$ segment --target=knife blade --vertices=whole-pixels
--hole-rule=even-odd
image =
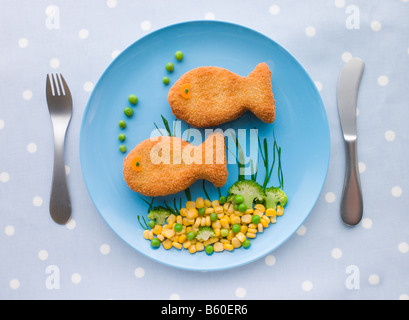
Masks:
[[[356,225],[361,221],[363,213],[363,203],[361,185],[358,167],[357,144],[356,114],[358,95],[360,85],[365,66],[363,61],[358,58],[353,58],[345,64],[338,80],[337,97],[338,110],[345,146],[345,172],[344,183],[340,207],[340,211],[341,217],[344,223],[350,226]]]

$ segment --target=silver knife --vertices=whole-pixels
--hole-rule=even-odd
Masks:
[[[356,113],[358,93],[364,69],[364,62],[358,58],[353,58],[345,64],[338,81],[337,96],[338,109],[345,145],[345,155],[346,163],[344,184],[340,208],[341,213],[341,217],[344,223],[350,226],[356,225],[361,221],[363,213],[363,203],[360,179],[358,167],[357,144]]]

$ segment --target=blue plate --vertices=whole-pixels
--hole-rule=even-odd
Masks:
[[[192,270],[221,270],[245,264],[264,256],[285,242],[302,224],[312,210],[319,196],[325,181],[329,163],[330,149],[330,137],[327,117],[322,101],[314,83],[297,60],[281,46],[262,34],[241,26],[223,22],[209,21],[194,21],[170,26],[154,32],[138,40],[119,55],[101,76],[93,91],[83,116],[80,138],[80,156],[84,179],[89,193],[99,213],[116,234],[137,251],[159,262],[178,268]],[[167,93],[171,86],[183,73],[200,66],[216,66],[225,68],[242,76],[247,76],[259,62],[267,62],[272,72],[272,82],[277,108],[275,124],[264,124],[249,112],[233,122],[222,125],[221,129],[259,129],[260,139],[268,138],[272,157],[273,129],[278,143],[282,148],[282,159],[284,179],[284,189],[289,199],[284,215],[257,236],[249,249],[238,248],[231,252],[215,253],[209,257],[204,251],[191,254],[186,250],[151,249],[150,242],[143,238],[143,229],[138,222],[137,215],[147,217],[147,204],[141,199],[151,200],[132,191],[125,184],[122,173],[122,164],[126,154],[119,152],[118,134],[126,133],[125,143],[129,151],[142,141],[150,137],[156,123],[159,128],[164,128],[161,115],[169,121],[171,128],[175,119],[167,102]],[[139,99],[132,118],[127,119],[123,112],[124,108],[130,105],[127,99],[129,94],[136,94]],[[229,175],[228,182],[220,191],[226,195],[229,186],[238,179],[238,167],[236,163],[228,165]],[[165,202],[173,205],[173,199],[186,201],[186,194],[182,192],[168,197],[155,199],[156,206]],[[205,197],[201,180],[190,187],[192,198]],[[208,181],[205,188],[212,199],[218,199],[218,190]],[[265,172],[260,159],[257,181],[263,182]],[[183,60],[178,62],[173,55],[179,49],[185,54]],[[172,62],[175,67],[171,74],[165,70],[166,62]],[[117,122],[123,119],[127,121],[127,128],[121,131]],[[278,184],[277,175],[274,170],[269,186]],[[170,83],[167,87],[161,82],[164,76],[170,77]],[[182,132],[188,127],[181,122]]]

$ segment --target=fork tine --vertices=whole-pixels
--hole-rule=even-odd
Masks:
[[[59,74],[61,81],[62,82],[65,94],[66,95],[71,95],[69,88],[63,76],[61,75],[63,74]]]
[[[55,77],[53,73],[52,75],[52,79],[54,90],[54,94],[55,96],[59,96],[60,94],[59,88],[56,84]]]
[[[52,95],[52,90],[51,85],[50,78],[49,74],[47,74],[46,79],[46,95],[48,96],[52,96],[53,94]]]

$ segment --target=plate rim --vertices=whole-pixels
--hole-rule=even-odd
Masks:
[[[239,24],[221,20],[207,20],[193,20],[180,22],[164,26],[145,35],[139,38],[130,44],[117,55],[108,65],[100,75],[89,97],[82,116],[79,135],[79,153],[80,163],[83,180],[90,198],[96,210],[108,227],[112,230],[114,234],[135,251],[158,263],[174,268],[182,270],[195,271],[215,271],[226,270],[239,267],[259,260],[280,247],[292,236],[311,214],[317,203],[322,193],[328,174],[330,161],[331,147],[331,137],[328,116],[320,93],[316,86],[312,86],[318,99],[317,101],[322,111],[325,128],[328,134],[326,141],[328,153],[326,154],[327,158],[325,165],[325,171],[322,183],[318,193],[307,213],[298,226],[293,232],[288,234],[279,244],[266,250],[262,250],[259,255],[251,259],[233,265],[223,266],[212,268],[198,268],[186,267],[181,264],[177,265],[172,264],[164,260],[157,259],[144,252],[137,249],[115,230],[113,228],[102,213],[95,202],[90,189],[89,182],[86,178],[86,173],[84,170],[84,157],[83,153],[85,122],[91,106],[91,102],[95,94],[95,89],[106,75],[111,69],[117,60],[135,45],[139,42],[158,33],[164,32],[168,29],[185,25],[198,24],[220,24],[243,29],[247,32],[252,32],[272,43],[287,54],[314,85],[314,82],[305,68],[293,54],[273,39],[269,37],[261,32],[246,26]]]

